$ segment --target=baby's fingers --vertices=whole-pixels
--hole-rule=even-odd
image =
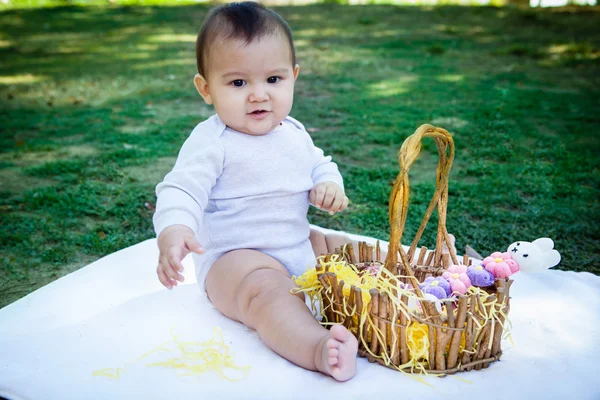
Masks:
[[[184,239],[186,247],[189,251],[199,254],[204,253],[204,249],[203,249],[201,244],[197,241],[193,235],[189,235],[184,238]]]
[[[165,274],[163,265],[162,260],[165,258],[161,257],[161,261],[158,266],[157,269],[157,275],[159,279],[159,280],[166,288],[170,290],[176,283],[177,282],[173,281]]]
[[[183,272],[184,268],[181,262],[181,251],[178,247],[173,247],[168,250],[167,258],[168,262],[167,268],[165,268],[165,272],[168,277],[176,281],[183,282],[185,278],[179,272]]]
[[[326,188],[325,185],[318,185],[312,189],[309,195],[309,199],[312,204],[316,207],[318,208],[322,208],[326,192]]]
[[[349,201],[348,197],[344,195],[343,198],[342,204],[338,210],[336,211],[339,212],[340,212],[347,208]]]
[[[324,210],[329,211],[333,210],[333,205],[338,194],[336,188],[331,185],[324,185],[326,188],[326,190],[321,208]]]
[[[329,215],[333,215],[340,210],[344,201],[345,196],[341,192],[337,192],[335,197],[329,209]]]

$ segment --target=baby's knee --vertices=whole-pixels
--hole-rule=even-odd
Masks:
[[[271,301],[271,297],[278,295],[283,291],[289,292],[293,283],[290,278],[279,271],[274,269],[265,267],[266,268],[258,268],[248,273],[240,283],[237,295],[238,299],[238,306],[242,316],[246,316],[254,310],[262,308],[261,304],[266,301]]]

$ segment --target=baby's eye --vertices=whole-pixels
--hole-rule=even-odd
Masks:
[[[233,80],[230,84],[236,87],[241,87],[245,85],[246,83],[245,81],[240,79],[235,79],[237,80]]]
[[[281,78],[277,76],[271,76],[273,77],[269,77],[267,80],[268,83],[274,84],[280,81]]]

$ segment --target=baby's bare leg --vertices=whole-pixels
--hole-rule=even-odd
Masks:
[[[317,230],[311,229],[309,238],[311,242],[315,256],[317,257],[323,255],[334,252],[336,248],[342,248],[340,247],[351,242],[355,248],[355,253],[358,249],[358,242],[352,240],[346,235],[339,233],[331,233],[325,234]]]
[[[328,331],[317,322],[304,302],[304,294],[291,295],[290,291],[295,285],[282,265],[271,257],[254,250],[237,250],[226,254],[216,261],[209,271],[206,280],[207,293],[212,302],[225,316],[241,322],[257,331],[267,346],[288,360],[306,369],[319,371],[331,376],[340,381],[344,381],[353,377],[356,372],[357,340],[344,326],[338,324]]]
[[[350,239],[347,235],[340,233],[331,233],[325,234],[319,231],[311,229],[310,236],[310,240],[316,257],[329,253],[333,253],[336,248],[340,248],[347,243],[352,243],[355,255],[358,255],[358,241]],[[380,260],[377,260],[384,262],[387,252],[381,251]]]
[[[315,257],[318,257],[329,253],[329,251],[325,237],[325,234],[317,230],[311,229],[309,239],[311,243]]]

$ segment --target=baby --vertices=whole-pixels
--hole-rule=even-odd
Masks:
[[[197,125],[181,149],[174,168],[156,188],[157,204],[154,222],[160,253],[157,274],[163,285],[169,289],[183,281],[181,260],[193,251],[198,281],[216,308],[226,316],[256,330],[266,345],[285,358],[304,368],[322,372],[342,382],[351,378],[356,374],[357,339],[344,327],[338,324],[327,330],[317,322],[306,305],[302,294],[293,295],[290,290],[295,287],[290,275],[299,275],[315,264],[315,257],[344,242],[344,238],[327,236],[310,230],[307,214],[309,203],[333,215],[347,207],[342,178],[335,163],[315,146],[302,124],[288,115],[292,107],[295,82],[299,72],[290,30],[286,22],[274,12],[253,1],[216,6],[206,18],[197,39],[197,59],[198,73],[194,78],[195,87],[206,103],[214,106],[216,115]]]

